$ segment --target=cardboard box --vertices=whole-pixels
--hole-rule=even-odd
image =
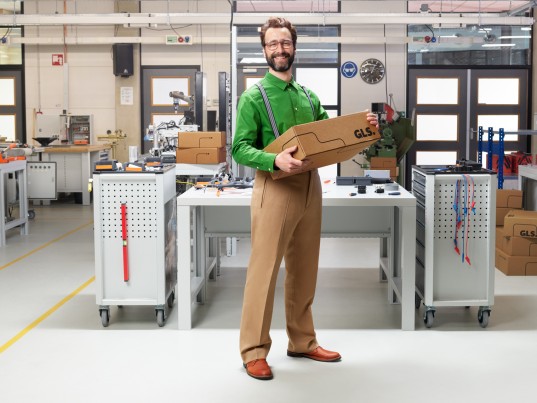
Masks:
[[[371,169],[384,169],[395,168],[397,165],[397,159],[393,157],[371,157],[370,164]]]
[[[178,148],[176,154],[176,162],[179,163],[202,164],[214,164],[226,161],[226,148],[185,148],[187,149]]]
[[[499,248],[505,253],[512,256],[530,256],[537,257],[537,239],[526,238],[522,237],[504,237],[506,236],[500,238],[500,244]]]
[[[277,154],[286,149],[295,145],[299,147],[292,157],[300,160],[309,159],[309,164],[301,170],[291,173],[280,171],[271,172],[273,179],[278,179],[302,172],[344,161],[351,158],[380,139],[380,134],[374,126],[370,125],[366,118],[368,112],[362,112],[294,126],[281,135],[263,150]]]
[[[504,236],[503,226],[498,226],[496,227],[495,238],[495,247],[497,248],[501,248],[502,243],[502,239]]]
[[[226,132],[178,132],[178,145],[180,149],[189,148],[221,148],[226,146]]]
[[[503,227],[496,227],[496,247],[508,255],[515,256],[537,256],[537,239],[526,238],[522,237],[517,237],[505,236],[503,229]]]
[[[496,257],[495,267],[508,276],[532,276],[537,275],[537,256],[511,256],[496,248],[495,258]]]
[[[496,198],[496,207],[508,208],[521,209],[522,207],[522,197],[523,195],[521,190],[497,189]]]
[[[537,211],[512,210],[504,217],[504,236],[515,236],[533,238],[537,238]]]
[[[503,226],[505,217],[511,210],[518,210],[516,209],[501,207],[497,207],[496,210],[496,226]]]

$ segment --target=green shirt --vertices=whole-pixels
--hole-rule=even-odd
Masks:
[[[254,85],[245,91],[240,98],[237,111],[236,128],[232,148],[232,155],[237,163],[265,171],[273,171],[276,154],[264,152],[263,148],[275,140],[274,134],[262,96],[258,88]],[[314,114],[309,101],[303,90],[296,82],[293,77],[289,84],[270,73],[267,73],[261,82],[267,94],[280,135],[293,126],[319,120],[327,119],[328,115],[321,105],[317,96],[307,89],[316,112]]]

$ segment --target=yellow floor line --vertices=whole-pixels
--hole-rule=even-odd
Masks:
[[[43,314],[24,329],[6,343],[0,347],[0,354],[1,354],[24,336],[31,330],[37,326],[49,316],[62,306],[95,280],[95,276],[92,277],[64,298]]]
[[[12,265],[37,252],[54,243],[59,241],[72,234],[92,224],[94,222],[92,221],[89,222],[78,227],[73,230],[68,232],[61,236],[52,240],[33,250],[8,263],[3,266],[0,266],[0,271]]]

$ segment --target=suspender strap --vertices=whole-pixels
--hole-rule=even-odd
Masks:
[[[311,99],[309,94],[305,87],[301,85],[300,86],[303,90],[307,97],[309,102],[312,109],[312,113],[315,120],[315,111],[314,106]]]
[[[273,131],[275,138],[278,138],[280,135],[279,131],[277,127],[275,119],[268,97],[264,88],[260,83],[256,83],[256,85],[259,90],[260,91],[264,101],[265,105],[269,118]]]
[[[265,90],[261,83],[259,82],[255,84],[259,90],[262,96],[269,118],[273,131],[275,138],[279,137],[280,135],[279,131],[277,127],[276,122],[269,100]],[[310,104],[312,111],[313,116],[315,120],[315,109],[313,103],[309,94],[307,90],[304,86],[300,85],[304,92]]]

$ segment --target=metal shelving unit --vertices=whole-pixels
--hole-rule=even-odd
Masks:
[[[475,167],[470,169],[441,166],[412,166],[412,192],[417,199],[416,228],[416,308],[420,307],[422,301],[425,306],[424,319],[426,327],[432,327],[437,307],[456,306],[466,307],[479,306],[478,320],[481,327],[487,327],[494,298],[494,279],[495,213],[497,178],[495,172]]]

